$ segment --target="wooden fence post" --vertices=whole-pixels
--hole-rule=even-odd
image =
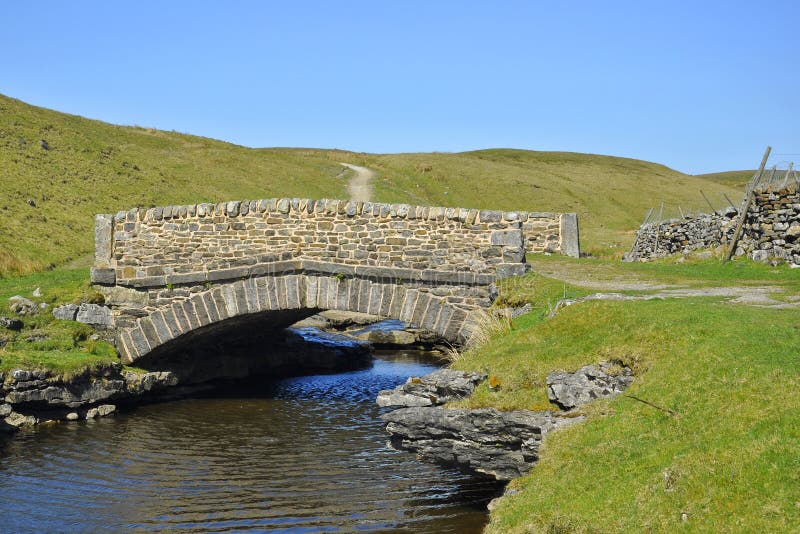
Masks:
[[[723,195],[726,200],[729,204],[729,205],[735,209],[736,209],[736,207],[735,205],[725,193],[723,193]],[[737,210],[737,215],[738,213],[738,208]]]
[[[790,162],[783,181],[781,187],[782,188],[786,186],[788,182],[789,177],[792,172],[793,166],[793,162]]]
[[[715,215],[718,215],[718,213],[710,201],[702,190],[700,190],[700,192],[703,197],[706,201],[709,206],[712,210]]]

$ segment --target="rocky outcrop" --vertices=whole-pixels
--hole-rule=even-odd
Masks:
[[[114,325],[114,321],[111,310],[109,307],[88,303],[83,303],[79,306],[74,304],[67,304],[53,309],[53,314],[56,319],[65,320],[72,320],[98,327],[110,327]]]
[[[630,368],[609,362],[602,362],[597,365],[587,365],[572,373],[560,371],[549,374],[546,379],[548,398],[563,409],[568,410],[600,398],[607,398],[616,396],[626,389],[633,381],[633,376]]]
[[[116,406],[108,404],[104,404],[88,410],[86,414],[86,419],[94,419],[98,417],[104,417],[116,411]]]
[[[126,370],[121,373],[125,383],[125,391],[129,394],[135,396],[141,395],[164,388],[178,385],[178,378],[174,373],[167,371],[159,371],[142,373]]]
[[[28,299],[19,295],[16,295],[9,298],[9,307],[12,312],[22,316],[32,316],[38,314],[39,305]]]
[[[336,333],[369,343],[375,348],[421,348],[427,350],[434,350],[440,347],[443,341],[440,335],[433,332],[410,325],[401,321],[364,313],[334,310],[327,310],[307,318],[293,325],[294,328],[315,328],[332,333]]]
[[[543,437],[547,432],[583,419],[575,414],[558,411],[519,411],[503,412],[493,409],[448,409],[440,405],[448,401],[469,396],[486,375],[441,369],[423,377],[410,379],[393,390],[381,391],[376,401],[381,406],[404,406],[382,416],[390,437],[390,446],[396,449],[416,452],[421,459],[438,463],[457,465],[502,480],[509,480],[527,472],[538,459],[538,451]],[[561,408],[569,409],[595,399],[617,395],[629,386],[633,380],[631,369],[616,362],[602,362],[596,365],[587,365],[574,373],[554,372],[547,377],[548,397]]]
[[[103,327],[113,326],[114,322],[110,308],[96,304],[85,303],[80,305],[75,320],[79,322],[95,326],[105,326]]]
[[[357,336],[356,337],[377,346],[404,346],[413,345],[417,342],[417,338],[413,333],[403,330],[371,330]]]
[[[380,392],[376,400],[378,405],[384,407],[394,406],[411,407],[434,406],[440,405],[450,401],[470,396],[477,384],[486,379],[486,374],[466,372],[449,369],[440,369],[422,377],[410,377],[406,383],[391,390],[384,390]]]
[[[462,466],[500,480],[510,480],[526,473],[538,458],[538,450],[545,433],[576,419],[565,419],[552,412],[540,412],[524,411],[502,412],[492,409],[446,409],[434,407],[410,407],[396,410],[381,416],[387,424],[387,431],[391,435],[390,444],[393,448],[415,452],[423,459],[439,463]]]
[[[0,326],[9,330],[16,331],[20,331],[23,327],[23,323],[20,319],[4,317],[0,317]]]
[[[21,369],[15,370],[6,377],[0,376],[0,422],[0,430],[33,425],[45,420],[72,420],[101,417],[112,413],[116,408],[107,400],[124,401],[143,396],[178,383],[177,377],[169,372],[149,372],[141,373],[122,369],[120,365],[110,365],[68,378],[53,376],[50,371],[38,369],[27,370]]]
[[[79,307],[74,304],[67,304],[55,307],[53,310],[53,315],[55,319],[64,320],[75,320],[78,312]]]
[[[55,406],[73,408],[107,399],[124,391],[124,381],[111,378],[85,378],[66,382],[49,382],[45,380],[36,380],[15,382],[9,385],[5,397],[5,401],[13,405],[37,405],[51,407]]]

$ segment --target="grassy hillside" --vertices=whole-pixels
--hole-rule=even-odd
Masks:
[[[730,186],[743,190],[747,184],[753,177],[756,172],[755,170],[739,170],[737,171],[730,171],[698,175],[696,177],[725,186]],[[735,201],[739,199],[731,199]]]
[[[29,270],[63,262],[92,251],[92,217],[94,213],[114,212],[131,207],[230,199],[257,198],[269,195],[341,196],[344,190],[342,177],[336,178],[342,168],[326,154],[315,151],[289,150],[253,150],[210,139],[137,127],[121,127],[31,106],[0,95],[0,271]],[[46,140],[49,150],[41,148],[40,140]]]
[[[92,215],[143,206],[279,196],[344,197],[349,171],[343,172],[340,161],[367,166],[380,172],[375,187],[376,200],[454,206],[539,211],[577,211],[580,217],[585,249],[627,246],[646,209],[661,202],[685,209],[704,209],[700,189],[719,200],[723,191],[735,199],[742,193],[732,187],[683,174],[654,163],[605,156],[500,149],[451,154],[440,153],[377,155],[318,149],[252,149],[206,138],[137,127],[117,126],[36,107],[0,94],[0,275],[34,271],[87,255],[92,249]]]

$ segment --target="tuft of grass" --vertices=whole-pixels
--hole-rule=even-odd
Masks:
[[[598,258],[584,258],[578,259],[554,255],[532,255],[527,258],[535,271],[548,275],[575,281],[577,285],[595,282],[601,283],[618,284],[641,282],[649,285],[680,286],[695,288],[722,286],[772,286],[776,288],[796,289],[800,292],[800,269],[793,269],[786,265],[773,266],[742,258],[729,262],[724,262],[715,257],[704,259],[677,255],[645,262],[624,263],[608,259]]]
[[[68,270],[58,269],[14,278],[0,278],[0,315],[15,316],[10,310],[8,298],[14,295],[20,295],[39,303],[44,303],[49,306],[33,317],[19,317],[23,322],[23,328],[19,333],[0,328],[0,336],[6,343],[0,350],[0,373],[19,368],[42,368],[51,370],[56,376],[69,376],[81,373],[91,368],[119,362],[114,347],[104,341],[91,339],[92,329],[87,325],[75,322],[54,320],[52,308],[61,304],[97,301],[97,293],[91,288],[87,271],[83,269]],[[33,297],[33,291],[39,287],[42,297]]]

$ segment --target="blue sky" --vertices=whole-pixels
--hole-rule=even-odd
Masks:
[[[774,146],[770,164],[800,160],[800,2],[515,2],[380,1],[348,2],[149,2],[60,2],[41,0],[34,2],[5,2],[0,13],[0,93],[37,105],[112,122],[188,132],[250,146],[308,146],[374,152],[453,151],[501,147],[600,153],[655,161],[691,173],[756,167],[767,144]]]

